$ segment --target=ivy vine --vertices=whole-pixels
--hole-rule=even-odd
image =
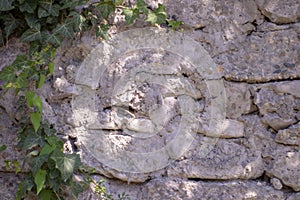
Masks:
[[[134,23],[141,15],[145,16],[145,21],[151,24],[166,24],[174,30],[181,26],[182,22],[168,19],[164,4],[159,4],[157,8],[152,9],[142,0],[137,0],[134,5],[125,4],[122,0],[102,0],[92,3],[86,0],[0,0],[0,47],[8,44],[11,36],[19,37],[21,42],[30,44],[30,52],[26,55],[18,55],[12,64],[3,68],[0,74],[0,79],[5,83],[0,87],[5,90],[14,90],[17,98],[17,112],[15,121],[18,128],[18,143],[17,147],[27,152],[25,162],[29,167],[30,171],[25,179],[18,185],[17,199],[22,199],[32,192],[42,200],[64,199],[65,190],[69,190],[75,199],[88,183],[96,184],[96,192],[106,199],[112,199],[101,183],[93,181],[86,172],[77,153],[68,154],[64,152],[63,141],[56,135],[56,131],[53,125],[42,119],[43,108],[41,99],[36,91],[42,88],[45,82],[51,78],[54,70],[54,63],[55,51],[66,37],[72,39],[84,31],[91,29],[95,30],[96,36],[105,39],[109,38],[108,31],[111,25],[108,20],[115,13],[116,9],[121,9],[128,25]],[[20,170],[18,161],[6,161],[7,167],[13,164],[17,174]],[[84,174],[84,181],[74,181],[73,175],[77,172]],[[0,147],[0,152],[5,151],[7,145],[3,144]],[[119,199],[128,199],[128,195],[119,195]]]

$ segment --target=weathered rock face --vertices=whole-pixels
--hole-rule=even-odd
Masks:
[[[87,33],[75,41],[65,41],[59,50],[55,61],[56,65],[53,82],[47,82],[39,93],[42,98],[44,110],[43,116],[51,123],[55,124],[58,134],[64,138],[69,151],[79,151],[85,164],[96,168],[98,174],[94,178],[99,179],[103,176],[109,178],[106,184],[108,191],[114,194],[125,192],[133,199],[284,199],[293,200],[300,199],[300,153],[300,80],[300,5],[298,0],[279,1],[253,0],[243,1],[168,0],[164,1],[147,1],[152,8],[159,3],[164,3],[170,16],[184,22],[184,33],[203,46],[217,67],[220,77],[213,77],[211,81],[222,79],[226,96],[224,103],[224,120],[219,125],[221,130],[217,134],[208,127],[213,99],[210,95],[210,85],[206,84],[204,75],[194,70],[194,66],[185,59],[171,52],[161,50],[155,51],[147,49],[137,50],[121,56],[107,67],[95,91],[97,122],[87,126],[95,134],[88,137],[93,141],[105,136],[110,139],[100,144],[92,143],[88,147],[80,135],[79,125],[74,116],[71,100],[82,92],[75,87],[76,75],[84,60],[99,43],[91,34]],[[88,148],[98,148],[102,145],[113,144],[128,151],[143,153],[159,149],[175,137],[183,117],[192,110],[198,126],[190,128],[194,140],[187,151],[164,167],[145,173],[131,173],[109,167],[102,163]],[[24,155],[15,148],[16,140],[12,120],[16,118],[13,98],[7,92],[0,101],[0,144],[4,143],[8,144],[8,148],[0,154],[0,186],[0,195],[5,199],[13,199],[16,188],[17,178],[5,167],[4,160],[21,160]],[[11,62],[17,53],[27,51],[26,46],[12,41],[11,47],[0,49],[1,67]],[[122,76],[131,70],[143,67],[145,71],[132,72],[131,76],[148,84],[121,84],[126,89],[121,92],[115,89],[116,83],[122,83]],[[181,108],[182,96],[187,94],[193,99],[194,105],[185,111]],[[80,195],[79,199],[100,199],[91,189]],[[157,74],[168,77],[165,82],[154,83]],[[121,25],[116,24],[115,30],[122,30],[122,17],[118,16],[115,21]],[[186,138],[182,138],[182,143],[178,143],[177,148],[169,148],[169,154],[181,148]],[[113,105],[110,100],[110,94],[117,94]],[[97,130],[104,130],[104,135],[97,135]],[[83,97],[79,102],[87,100]]]

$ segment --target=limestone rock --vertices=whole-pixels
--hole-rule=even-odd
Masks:
[[[300,193],[294,193],[296,194],[292,194],[286,199],[289,200],[299,200],[300,198]]]
[[[296,120],[297,112],[297,105],[295,99],[295,97],[290,94],[283,93],[283,88],[282,84],[277,84],[270,83],[272,84],[266,84],[259,87],[259,91],[255,95],[254,102],[257,106],[259,110],[259,113],[263,116],[262,120],[266,125],[271,127],[275,130],[285,129],[285,128],[298,121]],[[294,84],[290,84],[288,81],[288,84],[292,85]]]
[[[278,154],[273,163],[268,167],[271,167],[267,169],[267,174],[276,177],[282,181],[285,185],[289,186],[295,190],[296,191],[300,191],[300,153],[298,152],[293,151],[290,151],[286,152],[278,152]]]
[[[260,152],[253,152],[241,145],[226,140],[220,139],[213,148],[211,152],[204,156],[201,155],[202,152],[197,152],[197,150],[192,153],[191,159],[182,160],[175,162],[173,166],[168,170],[168,175],[172,176],[189,178],[212,179],[217,180],[240,179],[253,179],[258,177],[262,175],[264,167]]]
[[[285,119],[280,117],[276,114],[270,113],[267,114],[266,113],[262,119],[263,122],[271,127],[275,130],[285,129],[286,128],[292,124],[296,122],[296,120],[294,119]]]
[[[239,117],[243,114],[246,114],[253,111],[255,109],[252,104],[251,98],[250,87],[248,84],[244,83],[239,83],[225,82],[227,104],[226,113],[227,117],[232,118],[234,119]]]
[[[256,0],[262,13],[272,21],[272,22],[280,24],[296,22],[300,17],[300,2],[297,0],[288,0],[284,1],[278,0]]]
[[[157,180],[151,181],[146,185],[145,189],[145,193],[143,199],[159,200],[164,199],[176,200],[179,199],[185,199],[189,200],[196,199],[206,200],[210,199],[223,200],[230,200],[243,199],[248,200],[257,199],[257,200],[261,199],[284,200],[285,196],[282,192],[274,190],[272,187],[263,183],[252,181],[231,181],[224,183],[211,182],[197,181],[184,181],[173,179],[168,180]]]
[[[300,146],[300,123],[295,124],[297,125],[293,125],[287,129],[281,130],[279,130],[275,138],[276,142],[288,145],[295,145]]]

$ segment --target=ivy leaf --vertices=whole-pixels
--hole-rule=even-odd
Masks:
[[[71,0],[67,1],[63,1],[64,3],[64,5],[60,8],[64,10],[65,9],[70,8],[72,11],[76,6],[80,5],[80,0]]]
[[[35,93],[31,91],[26,91],[25,95],[26,99],[26,100],[28,107],[31,107],[33,104],[33,100],[35,96]]]
[[[56,46],[60,46],[61,42],[61,37],[57,34],[50,34],[47,30],[47,33],[45,30],[43,33],[42,31],[42,35],[43,41],[46,41],[44,42],[48,43],[52,44]]]
[[[151,23],[152,25],[155,24],[162,24],[166,22],[167,14],[165,11],[165,6],[161,4],[160,5],[159,3],[158,8],[157,8],[152,12],[148,14],[146,21]]]
[[[37,132],[40,126],[42,115],[41,117],[41,113],[35,112],[36,113],[31,113],[30,116],[31,121],[33,125],[35,132]]]
[[[28,66],[29,62],[28,64],[27,56],[25,55],[18,55],[14,61],[12,65],[13,66],[17,68],[17,69],[21,69],[25,67],[23,66]]]
[[[54,16],[58,16],[59,14],[60,6],[58,4],[54,4],[54,1],[52,0],[41,0],[39,1],[38,1],[40,6],[47,11],[50,15]]]
[[[34,181],[37,187],[37,194],[39,194],[42,189],[44,185],[45,184],[47,171],[39,169],[34,178]]]
[[[45,142],[43,138],[42,139],[41,135],[36,134],[36,133],[32,131],[27,135],[26,136],[26,137],[22,143],[21,142],[21,147],[24,149],[30,149],[39,145],[39,146],[43,146]]]
[[[85,24],[86,18],[82,15],[76,12],[72,12],[68,15],[72,17],[72,21],[74,30],[78,32],[82,31]]]
[[[14,0],[0,0],[0,11],[8,11],[13,9],[14,7],[13,5],[12,7],[12,2],[13,4]]]
[[[21,200],[23,196],[25,193],[25,191],[29,191],[34,187],[34,183],[32,179],[31,178],[27,178],[29,179],[26,179],[19,184],[18,186],[18,190],[16,196],[17,194],[16,199],[17,200]]]
[[[35,96],[35,97],[32,102],[34,106],[36,106],[39,110],[41,114],[42,112],[42,102],[40,97],[39,96]]]
[[[176,29],[177,28],[183,24],[183,22],[181,21],[170,20],[169,22],[168,20],[168,26],[173,28],[172,29],[174,32]]]
[[[0,16],[0,19],[2,19],[4,23],[4,32],[6,39],[12,34],[14,30],[20,26],[21,24],[20,20],[16,19],[12,14],[8,14]],[[1,4],[0,7],[1,9]]]
[[[44,84],[46,77],[44,74],[40,74],[40,77],[38,85],[38,89],[40,89]]]
[[[34,13],[35,10],[37,6],[37,1],[35,0],[25,0],[27,1],[23,1],[25,2],[19,6],[20,11],[23,12]]]
[[[0,73],[0,80],[4,80],[8,82],[13,82],[16,78],[14,71],[14,67],[12,66],[8,66],[4,68]]]
[[[137,0],[137,1],[136,5],[139,10],[145,14],[148,14],[149,11],[146,4],[143,0]]]
[[[47,190],[43,189],[40,193],[39,196],[40,199],[43,200],[53,200],[55,199],[55,195],[52,190]]]
[[[63,143],[59,138],[54,135],[52,135],[46,138],[46,139],[48,143],[52,146],[54,146],[54,145],[60,148],[64,147],[63,146]]]
[[[21,41],[24,42],[30,42],[38,40],[41,40],[41,34],[40,30],[33,29],[29,29],[23,33],[21,37]]]
[[[50,15],[47,10],[42,7],[39,7],[38,10],[38,18],[42,18],[45,17],[50,16]]]
[[[108,20],[108,18],[110,14],[111,13],[115,11],[115,7],[114,2],[110,0],[109,1],[105,0],[107,1],[101,2],[96,6],[100,9],[101,15],[102,15],[104,19]]]
[[[58,24],[56,28],[53,30],[52,34],[59,34],[63,36],[66,36],[70,38],[73,38],[73,33],[72,24],[67,23],[65,24]]]
[[[109,38],[108,31],[110,27],[108,24],[102,24],[96,27],[96,36],[99,37],[100,37],[107,40]]]
[[[52,145],[46,144],[42,149],[40,152],[40,156],[49,154],[53,152],[56,148],[56,145]]]
[[[124,8],[126,9],[123,9],[122,15],[126,16],[125,17],[125,19],[128,25],[133,23],[139,16],[139,9],[135,8],[134,9],[130,9]]]
[[[26,99],[28,107],[34,106],[39,109],[40,113],[42,113],[42,102],[39,96],[35,96],[37,95],[33,92],[31,91],[26,91],[25,94]]]
[[[36,157],[35,157],[31,160],[30,164],[31,170],[34,176],[42,166],[44,163],[48,161],[49,155],[41,155]]]
[[[26,72],[27,71],[24,71],[17,77],[16,82],[16,87],[19,88],[26,88],[28,85],[28,76]]]
[[[27,23],[27,24],[31,29],[40,30],[41,26],[38,19],[34,16],[36,15],[30,14],[25,14],[25,19]]]
[[[56,150],[52,153],[51,158],[52,159],[55,161],[56,167],[61,173],[63,181],[67,181],[72,175],[74,171],[78,169],[79,166],[81,166],[81,162],[79,156],[76,154],[67,154],[65,155],[62,151],[58,150]]]

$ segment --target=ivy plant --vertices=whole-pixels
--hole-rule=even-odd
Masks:
[[[70,154],[64,153],[63,142],[58,136],[54,127],[42,118],[43,108],[42,101],[37,92],[51,76],[54,70],[54,64],[55,50],[65,38],[73,39],[77,35],[88,29],[94,29],[96,36],[107,40],[110,26],[110,17],[117,9],[121,9],[127,24],[133,24],[140,16],[145,16],[145,21],[152,25],[157,24],[167,24],[174,30],[183,23],[172,20],[168,20],[164,5],[160,4],[156,9],[150,9],[143,0],[137,0],[135,5],[127,5],[121,0],[102,0],[92,3],[85,0],[0,0],[0,46],[7,45],[11,36],[18,36],[21,41],[30,44],[30,50],[28,54],[18,55],[13,63],[3,68],[0,74],[0,79],[4,82],[0,87],[5,90],[14,90],[17,98],[16,124],[19,141],[17,147],[27,152],[24,162],[30,169],[25,180],[18,185],[17,199],[22,199],[32,192],[42,200],[63,199],[65,191],[70,191],[75,200],[84,186],[93,183],[96,187],[96,193],[104,195],[107,200],[113,198],[107,193],[101,182],[96,182],[89,178],[85,178],[83,182],[76,182],[73,178],[74,173],[82,172],[82,175],[87,176],[82,170],[83,166],[79,156],[75,153]],[[19,161],[5,161],[8,168],[13,166],[18,174],[20,170]],[[122,194],[118,199],[129,199],[128,195]],[[6,150],[6,144],[1,144],[0,152]]]

